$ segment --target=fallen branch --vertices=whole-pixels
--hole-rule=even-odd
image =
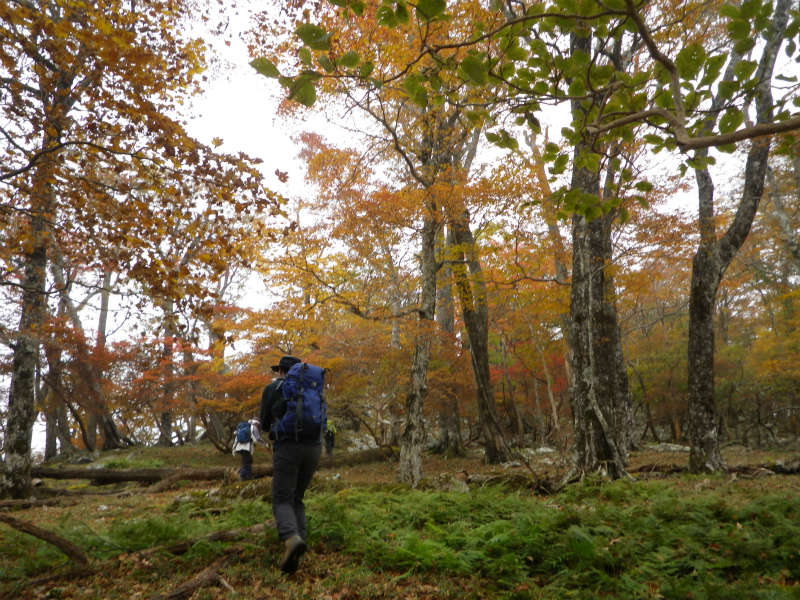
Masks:
[[[204,536],[171,544],[149,548],[128,554],[123,554],[103,563],[93,565],[85,564],[63,571],[25,580],[22,588],[14,588],[6,594],[0,597],[3,600],[20,598],[20,589],[31,588],[57,581],[65,581],[88,576],[117,567],[121,564],[129,564],[133,560],[142,560],[162,552],[178,555],[186,553],[193,545],[199,542],[221,542],[234,541],[244,537],[263,534],[269,528],[275,527],[273,521],[244,528],[225,530],[220,530]]]
[[[163,594],[156,594],[152,596],[152,600],[182,600],[188,598],[197,590],[203,587],[219,582],[221,577],[219,571],[225,567],[230,559],[230,555],[219,558],[208,567],[170,592]]]
[[[69,496],[67,497],[55,497],[43,499],[21,499],[0,501],[0,511],[9,510],[22,510],[30,508],[45,506],[61,505],[65,504],[65,500],[73,500],[74,503],[78,503],[82,500]]]
[[[100,485],[130,481],[155,484],[168,479],[170,485],[180,480],[204,481],[228,478],[232,471],[232,467],[213,467],[202,469],[161,468],[139,469],[77,468],[54,468],[41,466],[32,468],[32,477],[56,479],[86,479]],[[391,449],[381,448],[356,453],[340,454],[323,458],[320,462],[320,469],[350,466],[389,459],[393,456]],[[253,473],[255,477],[265,477],[272,476],[272,465],[253,465]]]
[[[45,530],[25,521],[21,521],[5,514],[0,513],[0,522],[3,522],[17,530],[26,533],[53,545],[81,567],[88,567],[89,563],[88,557],[78,546],[66,539],[52,532]]]

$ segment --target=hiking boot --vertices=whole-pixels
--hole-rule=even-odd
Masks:
[[[298,535],[296,534],[285,540],[285,551],[279,565],[280,570],[287,574],[293,573],[298,569],[300,557],[305,553],[307,547],[305,541]]]

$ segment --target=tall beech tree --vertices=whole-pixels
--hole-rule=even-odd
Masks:
[[[274,204],[261,187],[261,177],[244,156],[223,156],[190,138],[177,118],[182,105],[196,89],[203,66],[203,44],[184,35],[184,24],[198,6],[179,0],[155,0],[141,10],[135,3],[111,1],[98,5],[18,0],[0,5],[0,68],[3,151],[6,160],[0,170],[1,193],[10,249],[5,281],[19,287],[19,325],[13,335],[13,359],[1,494],[23,497],[30,492],[30,435],[34,412],[35,380],[43,324],[46,320],[47,272],[53,236],[69,232],[91,256],[112,257],[116,269],[149,280],[179,297],[182,292],[176,276],[164,272],[148,245],[157,246],[163,222],[180,221],[191,210],[199,210],[220,222]],[[204,263],[213,270],[222,271],[228,258],[224,252],[209,253]],[[138,189],[158,191],[151,206],[134,193]],[[201,183],[206,191],[202,207],[193,194]],[[147,220],[156,212],[163,221]]]
[[[381,4],[379,23],[415,32],[412,56],[390,82],[373,76],[374,87],[399,82],[419,103],[453,102],[453,87],[443,85],[445,71],[461,76],[471,89],[502,89],[506,93],[496,98],[520,115],[519,122],[539,130],[537,115],[544,101],[571,102],[572,123],[561,132],[574,151],[572,156],[553,145],[544,154],[558,175],[572,162],[573,181],[561,195],[562,212],[574,215],[573,237],[586,242],[587,253],[575,248],[573,270],[572,349],[581,348],[587,360],[573,370],[573,402],[578,435],[594,441],[577,449],[580,470],[602,468],[617,476],[624,472],[625,433],[624,401],[611,400],[608,407],[595,406],[609,391],[614,399],[625,396],[625,377],[618,364],[599,369],[609,355],[620,353],[616,320],[606,301],[613,287],[605,278],[607,257],[600,221],[619,205],[616,197],[601,197],[600,169],[605,159],[615,172],[613,157],[619,144],[633,141],[635,128],[645,126],[649,131],[642,139],[655,151],[667,149],[696,154],[688,160],[698,171],[701,188],[707,149],[754,139],[753,146],[764,145],[764,137],[800,128],[800,114],[788,111],[794,88],[773,102],[764,95],[772,86],[772,63],[782,40],[794,37],[800,27],[796,17],[786,27],[778,27],[785,5],[753,1],[712,10],[704,3],[683,3],[676,18],[669,7],[624,0],[605,2],[558,0],[547,3],[514,3],[515,11],[484,12],[465,31],[453,26],[448,37],[433,35],[461,9],[461,4],[427,0],[412,5],[396,0]],[[709,331],[700,315],[713,313],[714,279],[719,279],[726,254],[737,247],[748,225],[717,243],[707,234],[698,259],[698,282],[690,348],[691,358],[692,470],[721,469],[713,420],[712,351],[709,355]],[[293,96],[309,104],[314,101],[315,86],[339,65],[349,70],[341,76],[369,78],[373,66],[371,56],[325,54],[339,30],[304,22],[296,30],[309,52],[304,70],[296,77],[280,79]],[[757,176],[749,181],[742,222],[760,194]],[[361,0],[339,0],[339,10],[359,17],[367,9]],[[513,147],[516,143],[508,130],[491,131],[490,139],[501,146]],[[770,104],[769,116],[762,108],[754,123],[746,118],[748,106]],[[722,251],[722,264],[715,257],[707,268],[702,264],[717,247]],[[311,49],[321,55],[319,71],[311,61]],[[638,70],[627,72],[631,53],[636,56]],[[619,177],[634,180],[634,172],[622,170]],[[643,193],[652,186],[641,180],[636,184]],[[264,64],[263,69],[278,77],[275,66]],[[787,53],[794,57],[798,47],[789,44]],[[762,164],[754,154],[749,169]],[[620,63],[618,50],[627,50]],[[766,46],[755,44],[760,35]],[[596,327],[583,328],[594,319]],[[585,419],[578,414],[588,406]]]
[[[417,457],[422,437],[421,403],[426,390],[425,373],[429,359],[435,309],[437,263],[435,249],[441,227],[446,223],[452,234],[450,250],[455,293],[461,307],[472,356],[482,441],[488,460],[496,463],[510,456],[498,420],[489,371],[488,336],[488,306],[478,248],[471,232],[469,208],[460,201],[458,192],[470,168],[482,116],[455,102],[427,102],[427,93],[416,77],[401,78],[407,63],[414,58],[419,36],[415,28],[395,28],[392,22],[398,15],[407,22],[409,16],[404,5],[387,21],[386,7],[360,5],[356,15],[345,15],[335,7],[315,11],[315,18],[320,25],[300,22],[298,32],[308,45],[299,53],[301,74],[293,86],[290,98],[306,105],[312,105],[317,95],[314,81],[318,80],[320,91],[336,95],[345,106],[359,109],[377,125],[384,140],[382,149],[393,153],[406,170],[403,178],[424,190],[420,198],[427,212],[422,216],[420,262],[421,284],[420,309],[420,334],[412,364],[407,417],[416,421],[407,425],[408,452],[401,448],[401,477],[416,483],[422,475],[419,467],[404,468],[404,464],[419,463]],[[428,30],[425,35],[440,41],[447,40],[452,29],[458,30],[486,13],[479,2],[463,2],[454,7],[453,22]],[[434,60],[423,56],[419,68],[444,76],[439,82],[442,86],[462,85]],[[258,57],[251,65],[265,76],[279,76],[278,71],[266,57]],[[336,28],[340,33],[332,39],[324,33],[326,28]],[[269,45],[262,42],[254,51],[269,54]],[[326,70],[330,76],[319,79],[314,67]],[[483,102],[479,92],[470,102]],[[277,55],[278,60],[285,60],[285,53]]]

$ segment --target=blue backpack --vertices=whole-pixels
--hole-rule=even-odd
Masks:
[[[251,442],[251,426],[249,422],[241,422],[237,424],[236,433],[236,442],[239,443],[246,444]]]
[[[320,441],[324,435],[327,425],[327,410],[323,392],[325,369],[306,363],[297,363],[290,368],[281,387],[282,395],[286,402],[286,409],[283,415],[275,424],[275,435],[278,440],[290,440],[306,442]]]

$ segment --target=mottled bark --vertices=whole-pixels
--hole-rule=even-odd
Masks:
[[[764,190],[770,141],[768,137],[752,140],[745,165],[743,189],[733,221],[723,236],[717,240],[714,209],[714,185],[709,171],[705,168],[695,170],[698,189],[698,222],[700,233],[700,242],[693,260],[689,313],[688,369],[689,433],[690,450],[689,467],[692,472],[716,472],[724,469],[719,446],[719,420],[714,393],[714,312],[717,291],[726,270],[748,235]],[[757,123],[764,123],[772,120],[772,102],[771,84],[774,67],[788,19],[789,0],[779,0],[776,6],[771,30],[762,53],[756,73],[757,89],[756,107]],[[698,158],[703,159],[707,152],[699,151]],[[711,129],[714,121],[708,121],[705,128]],[[733,76],[730,67],[726,76]]]
[[[36,372],[41,341],[40,332],[47,316],[45,297],[46,288],[47,250],[49,242],[49,225],[53,217],[54,203],[50,181],[52,169],[51,158],[44,157],[40,162],[34,175],[31,213],[29,217],[29,238],[22,256],[23,265],[21,313],[17,336],[14,343],[4,448],[3,476],[0,482],[0,497],[24,498],[31,494],[31,453],[30,442],[35,413]],[[45,141],[45,149],[52,142]]]
[[[629,400],[627,377],[623,362],[613,274],[611,228],[614,216],[612,212],[589,221],[584,215],[574,215],[572,223],[573,261],[570,312],[570,341],[572,363],[571,398],[577,455],[577,467],[582,473],[599,471],[613,478],[624,476],[631,437],[632,413]],[[612,194],[615,173],[609,168],[604,191],[601,195],[599,172],[575,166],[572,172],[571,189],[600,199]],[[571,39],[571,51],[591,55],[591,36],[574,33]],[[578,157],[594,150],[588,141],[575,146],[573,165],[579,164]],[[573,114],[586,111],[582,100],[572,100]]]
[[[465,452],[461,434],[458,397],[449,388],[440,402],[438,419],[440,434],[434,451],[450,456],[462,456]],[[439,270],[435,318],[439,331],[445,335],[442,345],[454,343],[455,335],[455,310],[452,285],[452,271],[449,262],[445,260]],[[448,247],[452,243],[445,240],[452,237],[451,228],[447,227],[447,231],[443,247]],[[450,352],[450,348],[441,347],[442,352]]]
[[[427,392],[427,374],[433,333],[436,297],[436,273],[435,246],[438,224],[435,218],[436,210],[430,209],[425,219],[421,234],[421,249],[420,256],[422,277],[417,330],[411,367],[409,388],[406,396],[404,429],[400,437],[400,457],[398,471],[398,479],[415,487],[422,479],[422,450],[425,439],[425,434],[422,408]]]
[[[606,291],[604,255],[601,241],[604,229],[602,218],[589,222],[582,216],[573,216],[573,258],[571,304],[571,334],[573,366],[572,408],[577,456],[577,466],[581,472],[603,472],[616,479],[625,473],[626,451],[619,415],[620,391],[617,385],[616,343],[617,324],[614,318],[617,314],[605,308],[604,295]],[[573,178],[573,187],[580,184],[585,192],[591,189],[593,174],[581,169]]]

